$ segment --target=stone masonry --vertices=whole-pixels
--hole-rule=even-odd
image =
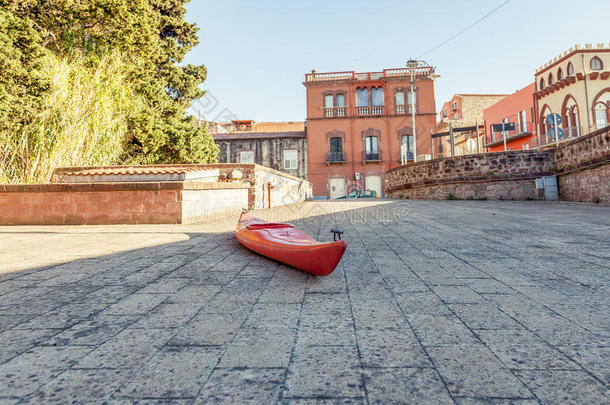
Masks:
[[[0,404],[32,403],[185,404],[345,404],[560,405],[606,403],[610,393],[610,302],[609,207],[560,202],[438,201],[376,201],[310,202],[255,213],[269,220],[290,221],[321,241],[332,241],[331,227],[343,227],[348,247],[342,262],[330,276],[317,278],[259,256],[240,246],[232,233],[236,220],[194,225],[55,227],[0,227]]]
[[[458,198],[519,199],[532,199],[535,195],[535,178],[557,174],[561,199],[576,201],[610,203],[610,181],[608,181],[610,158],[610,127],[609,127],[560,145],[559,149],[509,151],[436,159],[398,167],[388,171],[386,189],[388,196],[397,198],[442,199],[452,195]]]

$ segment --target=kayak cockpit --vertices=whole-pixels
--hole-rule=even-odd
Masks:
[[[290,224],[280,223],[256,223],[254,224],[250,224],[246,225],[246,229],[251,230],[276,229],[281,228],[294,228],[294,226]]]

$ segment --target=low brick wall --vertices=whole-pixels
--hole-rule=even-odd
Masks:
[[[114,224],[156,224],[200,222],[210,217],[236,215],[248,205],[248,185],[240,183],[209,183],[170,181],[171,182],[87,183],[24,185],[0,185],[0,225],[32,225],[36,224],[55,225]]]
[[[386,195],[395,198],[433,199],[444,199],[452,196],[458,198],[514,199],[518,200],[535,198],[535,179],[542,176],[557,175],[561,199],[573,201],[610,203],[610,183],[608,174],[610,161],[610,127],[563,144],[558,149],[510,151],[442,158],[394,168],[387,172]]]
[[[312,184],[306,180],[280,171],[256,164],[220,163],[218,164],[165,165],[120,166],[121,168],[138,170],[163,168],[168,169],[176,169],[185,168],[191,170],[195,169],[208,170],[218,170],[220,181],[224,183],[237,181],[249,183],[248,198],[248,209],[268,208],[268,182],[272,182],[271,195],[272,207],[301,202],[312,198]],[[97,167],[72,167],[55,169],[51,182],[64,182],[69,173],[91,170],[117,169],[117,166],[101,166]],[[236,171],[241,172],[242,178],[232,178]]]

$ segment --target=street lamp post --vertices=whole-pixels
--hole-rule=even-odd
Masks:
[[[410,70],[411,82],[410,89],[411,99],[411,103],[409,103],[411,108],[412,125],[413,137],[414,144],[413,147],[414,158],[414,162],[417,162],[417,140],[415,116],[416,114],[416,98],[415,83],[416,69],[419,67],[423,67],[428,68],[425,76],[434,79],[441,77],[435,73],[435,68],[430,66],[424,60],[419,60],[409,59],[406,64],[407,68]]]
[[[419,61],[418,61],[412,59],[407,62],[407,66],[411,72],[411,81],[410,85],[411,105],[412,125],[413,139],[413,143],[414,162],[417,162],[417,140],[416,133],[415,110],[415,74],[415,70],[419,65]]]

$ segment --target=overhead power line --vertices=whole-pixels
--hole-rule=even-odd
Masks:
[[[501,4],[488,13],[465,28],[459,32],[455,34],[443,42],[418,57],[417,60],[433,52],[439,48],[443,46],[459,36],[471,28],[484,20],[490,16],[504,6],[512,0],[506,0]]]

